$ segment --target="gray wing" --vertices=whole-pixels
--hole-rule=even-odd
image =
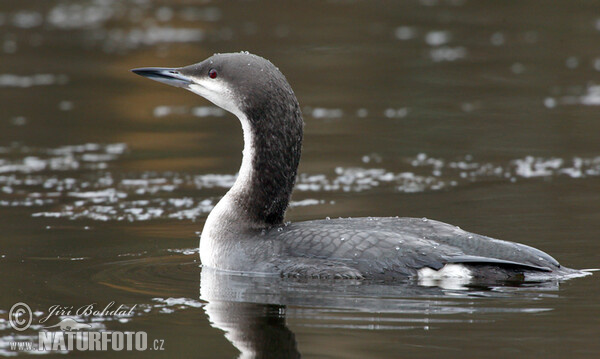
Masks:
[[[385,278],[398,275],[413,276],[420,268],[427,267],[437,270],[449,263],[463,263],[473,265],[490,265],[522,268],[528,270],[550,272],[561,266],[556,260],[544,252],[522,244],[498,240],[488,237],[464,231],[457,227],[437,221],[411,218],[357,218],[313,221],[294,223],[287,226],[278,233],[284,245],[287,256],[315,260],[325,260],[332,266],[345,267],[358,270],[364,276]]]

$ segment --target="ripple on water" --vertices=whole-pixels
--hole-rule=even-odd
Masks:
[[[127,153],[127,147],[124,143],[106,144],[87,143],[80,145],[63,146],[55,148],[34,148],[16,145],[0,148],[0,207],[40,207],[32,216],[74,219],[89,219],[101,221],[145,221],[157,219],[193,220],[208,215],[220,197],[201,197],[203,190],[218,188],[225,190],[232,186],[236,178],[235,174],[196,174],[169,172],[162,173],[150,172],[127,174],[110,171],[111,163],[118,160]],[[291,202],[292,207],[321,205],[329,203],[318,197],[321,192],[343,192],[356,193],[383,187],[402,193],[410,193],[439,190],[492,179],[514,182],[521,179],[558,177],[583,178],[600,176],[600,157],[547,158],[527,156],[502,163],[478,162],[468,155],[458,159],[434,158],[423,153],[405,160],[406,168],[401,173],[385,169],[385,159],[378,154],[365,155],[359,159],[362,164],[376,164],[379,168],[359,167],[336,167],[331,174],[299,174],[295,191],[301,193],[312,193],[311,197]],[[195,188],[201,196],[187,196],[190,188]]]
[[[596,106],[600,106],[600,85],[590,84],[585,86],[583,92],[579,89],[577,94],[571,94],[564,96],[560,96],[556,98],[552,97],[548,97],[543,100],[544,106],[550,109],[554,108],[558,105],[573,105]],[[596,68],[596,61],[599,70],[600,68],[600,59],[598,59],[593,63]],[[571,89],[566,91],[572,91]]]
[[[0,25],[4,24],[26,30],[41,27],[45,29],[70,31],[72,41],[81,41],[85,47],[98,47],[109,53],[117,52],[121,53],[144,46],[153,46],[158,44],[191,43],[203,41],[206,37],[206,31],[202,28],[204,23],[218,21],[221,17],[221,11],[216,7],[205,7],[197,8],[177,6],[162,6],[158,8],[115,0],[104,0],[100,1],[76,2],[60,2],[51,5],[45,10],[21,10],[11,14],[0,14]],[[2,48],[4,52],[15,53],[18,47],[16,39],[5,38]],[[44,40],[45,32],[42,32],[37,43]]]
[[[183,106],[173,106],[161,105],[155,107],[153,111],[153,115],[158,118],[170,116],[192,115],[196,117],[222,117],[228,115],[225,111],[215,106],[197,106],[193,107]],[[340,119],[344,117],[344,111],[339,108],[335,108],[311,107],[307,106],[302,109],[304,117],[310,117],[315,119],[330,120]],[[409,108],[405,107],[399,108],[386,108],[381,113],[385,118],[396,119],[405,118],[409,113]],[[356,110],[356,116],[363,118],[369,114],[368,110],[364,108],[360,108]]]
[[[36,86],[61,85],[66,84],[69,80],[68,76],[63,74],[38,74],[28,75],[6,74],[0,74],[0,88],[5,87],[9,87],[26,88]]]
[[[191,114],[197,117],[221,117],[225,116],[226,112],[222,109],[218,107],[214,106],[198,106],[190,108],[186,106],[168,106],[162,105],[154,108],[153,113],[155,117],[163,117],[173,115],[184,115]]]
[[[214,326],[237,322],[243,313],[245,320],[259,319],[265,315],[263,308],[274,305],[281,306],[277,315],[293,321],[296,326],[358,330],[428,330],[442,327],[494,321],[504,313],[537,313],[552,310],[542,299],[557,296],[558,283],[534,283],[518,287],[505,286],[450,289],[417,285],[413,280],[401,281],[393,284],[363,281],[331,281],[236,275],[198,267],[196,250],[182,249],[182,255],[152,256],[140,256],[99,264],[90,263],[55,275],[48,280],[47,290],[84,303],[92,296],[97,303],[108,303],[119,297],[125,311],[131,309],[131,315],[123,316],[74,317],[77,321],[87,323],[97,330],[119,330],[121,323],[145,321],[154,316],[176,315],[181,325],[194,325],[199,311],[206,312]],[[3,317],[5,312],[0,312],[0,355],[10,355],[8,344],[13,341],[35,341],[42,325],[37,324],[40,318],[48,315],[48,308],[31,308],[34,312],[34,326],[23,335],[16,335]],[[84,285],[86,292],[79,290]],[[508,299],[512,305],[505,305]]]
[[[49,278],[47,290],[69,298],[74,303],[90,304],[89,298],[93,298],[99,309],[118,298],[117,306],[121,306],[124,314],[92,316],[74,314],[68,316],[79,322],[89,324],[93,331],[112,330],[121,330],[121,325],[144,317],[171,314],[188,310],[200,310],[205,304],[197,299],[199,274],[199,265],[186,256],[172,255],[168,257],[142,257],[97,265],[89,265],[81,269],[72,270]],[[5,314],[0,310],[0,356],[16,355],[16,351],[10,349],[10,343],[17,341],[37,343],[38,333],[45,326],[55,324],[67,316],[52,316],[47,324],[39,324],[39,320],[50,314],[49,306],[40,308],[32,307],[33,313],[32,325],[27,331],[17,335],[9,324],[7,319],[2,318]],[[51,351],[37,352],[37,354],[54,353]],[[80,290],[83,285],[86,289],[85,293]],[[73,312],[80,308],[76,306]],[[114,292],[119,292],[118,297]]]
[[[557,290],[558,284],[533,285],[526,287],[496,287],[458,290],[420,286],[409,280],[391,283],[341,281],[299,280],[265,277],[234,275],[202,268],[200,287],[201,299],[208,301],[207,312],[211,318],[215,318],[210,311],[213,307],[213,302],[264,303],[288,306],[285,311],[288,318],[293,318],[299,321],[298,326],[377,330],[396,329],[429,329],[447,323],[472,323],[494,320],[485,315],[497,313],[534,313],[552,310],[536,301],[542,297],[557,296],[551,292]],[[520,303],[510,308],[502,304],[502,298],[510,298]]]

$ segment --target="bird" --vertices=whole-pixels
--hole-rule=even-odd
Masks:
[[[584,271],[564,267],[554,258],[542,251],[526,245],[468,232],[456,226],[427,218],[382,217],[323,219],[291,223],[284,220],[296,179],[302,148],[304,122],[298,101],[288,81],[279,69],[267,59],[247,52],[215,54],[199,63],[177,68],[150,67],[131,69],[134,73],[159,82],[191,91],[236,116],[242,125],[244,142],[241,167],[233,185],[208,215],[200,237],[199,249],[202,266],[224,271],[249,275],[274,275],[293,278],[348,279],[388,281],[412,279],[441,280],[445,278],[459,278],[467,283],[498,281],[529,281],[552,280],[587,275]]]

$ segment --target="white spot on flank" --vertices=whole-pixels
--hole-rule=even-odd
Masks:
[[[471,271],[464,266],[460,264],[447,264],[437,271],[433,269],[426,267],[419,270],[418,273],[419,278],[430,278],[436,280],[447,278],[472,278]]]
[[[472,278],[472,274],[470,270],[461,264],[447,264],[439,270],[435,270],[427,267],[423,268],[418,271],[418,281],[421,286],[435,286],[446,289],[454,289],[456,290],[465,289],[465,286],[469,284]]]

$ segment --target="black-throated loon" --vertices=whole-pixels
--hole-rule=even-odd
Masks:
[[[555,279],[578,275],[584,272],[563,267],[553,258],[540,250],[524,245],[466,232],[454,226],[433,220],[410,218],[364,218],[320,220],[284,224],[284,217],[295,182],[300,158],[303,133],[303,120],[296,96],[283,74],[269,61],[259,56],[243,53],[216,54],[199,63],[179,68],[138,68],[132,72],[157,81],[192,91],[237,116],[242,125],[244,139],[243,160],[235,183],[208,216],[200,240],[200,257],[203,265],[223,270],[300,277],[373,279],[390,280],[410,277],[431,278],[459,277],[468,279],[499,280]]]

